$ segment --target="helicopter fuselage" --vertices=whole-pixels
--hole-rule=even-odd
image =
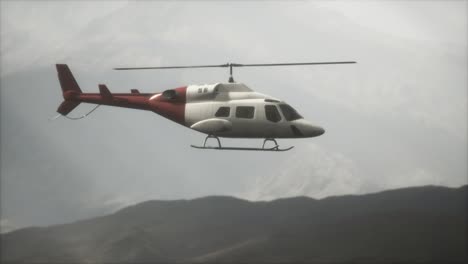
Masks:
[[[264,94],[259,93],[252,90],[242,83],[221,83],[201,85],[191,85],[168,90],[161,93],[141,93],[135,89],[128,93],[111,93],[105,85],[99,85],[99,93],[83,93],[76,82],[67,65],[57,64],[57,70],[65,101],[59,107],[57,111],[65,116],[82,102],[152,111],[175,122],[197,131],[210,135],[218,137],[245,138],[298,138],[319,136],[324,133],[324,129],[307,121],[285,102]]]
[[[305,120],[291,107],[282,101],[267,95],[256,92],[241,83],[219,83],[203,85],[193,85],[178,88],[154,95],[149,100],[153,107],[153,111],[197,131],[221,137],[244,138],[294,138],[319,136],[324,133],[324,129]]]

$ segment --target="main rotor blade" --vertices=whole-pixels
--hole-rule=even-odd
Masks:
[[[294,63],[279,63],[259,64],[233,64],[233,66],[240,67],[250,67],[250,66],[254,67],[261,66],[261,67],[266,66],[285,66],[304,65],[315,65],[334,64],[346,64],[357,63],[354,61],[341,61],[339,62],[314,62]]]
[[[205,68],[224,67],[229,67],[229,64],[223,64],[219,65],[202,65],[184,66],[174,66],[156,67],[126,67],[114,68],[114,70],[137,70],[156,69],[173,69],[192,68]]]
[[[276,66],[283,66],[306,65],[314,65],[337,64],[346,64],[357,63],[354,61],[341,61],[337,62],[314,62],[292,63],[279,63],[257,64],[247,64],[229,63],[217,65],[204,65],[182,66],[175,66],[153,67],[126,67],[114,68],[114,70],[136,70],[159,69],[172,69],[195,68],[204,68],[227,67],[253,67]]]

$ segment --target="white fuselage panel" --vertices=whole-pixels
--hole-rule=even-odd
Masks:
[[[244,85],[235,83],[233,84],[193,85],[187,87],[187,97],[185,111],[185,122],[187,126],[204,133],[224,137],[257,138],[291,138],[302,137],[290,129],[292,125],[304,126],[306,121],[302,119],[288,122],[279,107],[279,105],[284,103],[270,96],[255,92]],[[275,106],[279,115],[281,116],[280,120],[272,121],[267,118],[265,107],[266,105]],[[246,107],[254,107],[253,114],[246,118],[236,114],[238,107]],[[220,118],[229,122],[229,129],[225,129],[219,130],[207,131],[207,128],[214,127],[219,129],[222,122],[215,121]],[[220,107],[229,108],[229,114],[219,115],[216,114]],[[210,120],[211,123],[198,123],[205,120]]]

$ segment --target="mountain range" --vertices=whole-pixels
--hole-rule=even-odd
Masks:
[[[254,202],[226,196],[212,196],[189,200],[153,200],[127,207],[109,215],[67,224],[44,227],[29,227],[1,235],[1,263],[17,262],[26,263],[140,263],[144,262],[159,263],[218,263],[222,262],[301,263],[467,263],[467,211],[468,185],[457,188],[430,186],[405,188],[363,195],[350,195],[324,198],[319,200],[307,197],[298,197]]]

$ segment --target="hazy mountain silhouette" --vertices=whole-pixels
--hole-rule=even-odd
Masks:
[[[303,197],[281,199],[268,202],[251,202],[230,197],[213,196],[191,200],[159,201],[149,201],[125,208],[111,215],[73,223],[48,227],[31,227],[1,235],[2,249],[1,262],[127,262],[262,262],[266,263],[285,262],[400,262],[408,263],[423,262],[467,262],[467,202],[468,186],[453,188],[427,186],[386,191],[374,194],[331,197],[319,200]]]

